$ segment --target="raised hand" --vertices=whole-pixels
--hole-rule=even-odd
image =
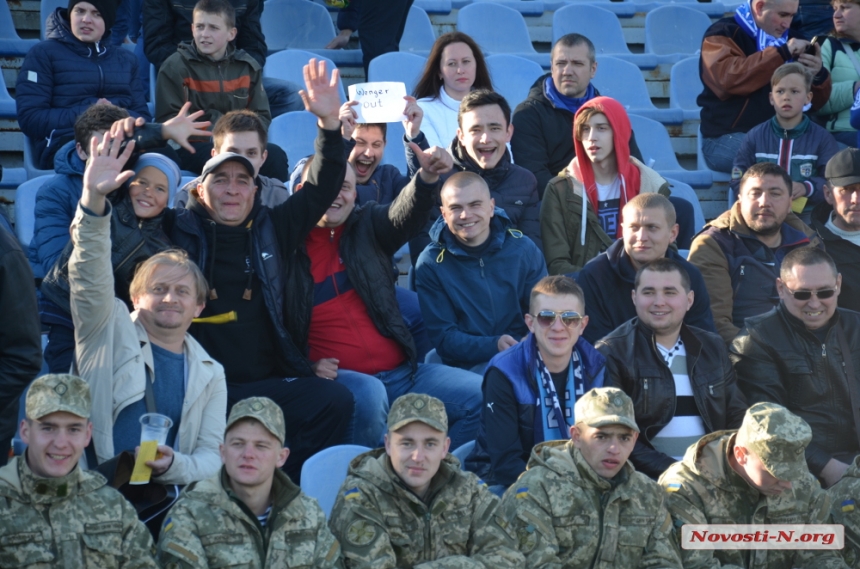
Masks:
[[[431,184],[435,184],[441,175],[451,170],[453,166],[453,160],[450,154],[443,148],[435,146],[423,151],[415,142],[408,142],[409,145],[416,157],[421,167],[418,174],[425,183]]]
[[[83,178],[83,191],[80,203],[98,215],[103,215],[105,208],[105,196],[118,188],[135,174],[132,170],[122,170],[133,152],[135,144],[132,139],[120,153],[120,147],[124,138],[121,133],[117,138],[108,132],[99,144],[94,136],[91,140],[89,156]]]
[[[134,133],[134,128],[144,126],[146,122],[143,117],[128,117],[114,122],[110,129],[110,132],[114,138],[118,137],[121,133],[126,137],[132,137]]]
[[[326,130],[335,130],[340,128],[340,120],[338,115],[341,104],[340,99],[340,93],[338,85],[339,71],[335,68],[329,77],[325,60],[318,61],[314,58],[310,58],[309,64],[303,67],[303,72],[306,89],[299,92],[306,110],[316,115],[319,119],[318,124]]]
[[[359,105],[358,101],[348,101],[340,107],[339,116],[341,123],[341,127],[342,137],[345,139],[350,139],[356,127],[357,113],[352,107]]]
[[[415,138],[420,133],[420,129],[423,118],[423,111],[415,98],[410,96],[405,96],[404,99],[408,102],[404,110],[404,114],[407,118],[402,122],[407,135],[411,139]]]
[[[196,121],[204,114],[204,110],[199,110],[193,113],[189,113],[191,106],[191,102],[186,102],[182,107],[176,116],[162,124],[162,137],[165,139],[171,139],[190,152],[195,154],[195,150],[188,140],[191,137],[212,137],[211,131],[205,130],[211,125],[211,121]]]

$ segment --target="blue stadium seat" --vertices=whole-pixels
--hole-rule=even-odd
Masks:
[[[670,107],[683,109],[684,120],[699,120],[701,108],[697,105],[697,97],[704,90],[699,73],[699,57],[695,56],[679,61],[672,66],[670,74]]]
[[[713,180],[711,172],[707,170],[686,170],[679,164],[673,149],[669,135],[664,126],[655,120],[633,114],[630,117],[632,127],[643,155],[644,162],[652,168],[663,176],[686,183],[695,188],[707,188],[711,186]]]
[[[550,65],[550,54],[537,53],[532,44],[528,29],[522,15],[516,10],[505,5],[491,2],[477,2],[468,5],[459,10],[457,20],[457,30],[470,35],[481,47],[486,54],[507,53],[521,56],[538,63],[543,67],[548,69]]]
[[[0,9],[0,55],[20,57],[26,55],[30,48],[39,41],[34,39],[22,40],[17,33],[8,3],[4,2]]]
[[[649,12],[662,6],[669,4],[679,3],[690,7],[690,8],[703,13],[712,18],[722,18],[727,12],[731,12],[737,7],[737,3],[732,6],[727,6],[720,2],[700,2],[696,0],[632,0],[638,12]]]
[[[543,2],[539,0],[472,0],[473,3],[484,2],[491,2],[505,5],[506,6],[518,11],[524,16],[541,16],[545,10]]]
[[[41,0],[40,5],[40,37],[43,41],[45,38],[45,30],[47,17],[54,12],[56,8],[66,8],[68,4],[67,0]]]
[[[570,4],[559,9],[553,14],[552,40],[553,44],[562,36],[571,33],[579,33],[588,37],[595,44],[596,55],[609,55],[633,63],[641,69],[654,69],[658,64],[658,58],[652,54],[635,54],[631,53],[626,43],[620,22],[615,14],[601,6],[585,4]],[[600,30],[599,34],[594,32]]]
[[[269,53],[291,48],[304,49],[325,56],[340,66],[354,66],[363,64],[361,50],[335,50],[323,48],[337,35],[331,16],[326,8],[318,4],[304,0],[270,0],[264,3],[264,11],[261,22]],[[284,25],[285,22],[294,22],[296,25]]]
[[[48,170],[44,170],[37,167],[34,161],[34,154],[32,142],[25,134],[24,137],[24,147],[23,151],[24,167],[27,172],[28,180],[43,175],[52,175],[55,173],[53,169]]]
[[[383,81],[395,81],[405,83],[407,95],[412,92],[423,71],[427,58],[413,53],[399,52],[389,52],[376,57],[370,62],[368,72],[368,81],[372,82]]]
[[[452,9],[452,4],[451,0],[415,0],[413,6],[423,9],[427,14],[449,14]]]
[[[399,45],[400,51],[415,53],[425,56],[428,54],[436,40],[436,36],[427,12],[413,4],[410,8],[405,26],[403,35]]]
[[[314,154],[314,144],[317,134],[317,118],[314,114],[307,111],[294,111],[286,113],[274,118],[271,123],[268,132],[269,142],[280,146],[287,154],[288,159],[291,164],[295,164],[302,158]]]
[[[593,82],[600,94],[614,98],[623,104],[629,113],[635,113],[661,122],[665,124],[681,124],[683,120],[683,112],[679,109],[668,108],[662,109],[656,108],[651,101],[645,81],[641,71],[635,64],[610,56],[598,56],[597,60],[598,66]]]
[[[531,86],[539,77],[545,73],[541,66],[534,62],[516,55],[506,54],[495,54],[487,57],[486,61],[495,90],[503,95],[512,109],[526,99]]]
[[[324,449],[312,456],[303,464],[301,472],[301,489],[307,495],[316,499],[326,516],[329,517],[336,500],[339,491],[347,475],[349,463],[357,456],[372,449],[357,445],[339,445]]]
[[[592,4],[597,5],[612,12],[619,18],[632,18],[636,13],[636,6],[631,1],[595,0],[544,0],[544,10],[547,12],[554,12],[568,5],[575,4]]]
[[[662,61],[674,63],[690,55],[699,53],[704,35],[711,24],[711,20],[707,15],[684,4],[674,4],[659,7],[647,13],[645,21],[645,52],[658,55]]]
[[[694,234],[699,232],[705,224],[705,219],[703,211],[697,195],[694,189],[688,184],[669,178],[665,178],[670,186],[672,197],[678,197],[687,201],[693,206],[694,216]]]
[[[714,171],[710,170],[704,159],[702,151],[702,146],[703,138],[701,132],[701,128],[699,128],[697,132],[697,167],[701,170],[706,170],[711,172],[713,181],[716,182],[729,182],[732,176],[728,173]],[[728,202],[730,208],[734,200],[731,190],[728,193]]]
[[[473,440],[462,445],[456,449],[450,452],[450,454],[454,455],[460,462],[461,469],[465,470],[465,462],[466,458],[470,455],[475,446],[476,442]]]
[[[386,164],[390,164],[398,168],[402,174],[406,175],[408,172],[405,155],[403,140],[405,132],[402,122],[395,122],[393,123],[387,123],[386,146],[383,157],[382,163]]]
[[[15,195],[15,228],[18,239],[21,244],[23,249],[26,251],[33,237],[35,222],[35,214],[36,194],[43,184],[53,177],[52,175],[44,175],[29,180],[21,184],[17,189]]]
[[[5,79],[0,72],[0,118],[5,119],[16,120],[17,118],[16,102],[11,96],[8,91],[5,84]]]
[[[333,61],[316,53],[295,49],[289,49],[280,51],[268,56],[263,71],[264,77],[276,78],[293,82],[300,86],[304,86],[303,66],[308,64],[311,57],[320,60],[325,60],[327,64],[327,69],[329,73],[337,67]],[[347,101],[342,79],[339,82],[342,102]]]

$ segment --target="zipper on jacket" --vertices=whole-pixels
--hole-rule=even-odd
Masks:
[[[822,343],[822,357],[826,357],[826,344],[824,343]]]
[[[708,386],[710,395],[713,396],[714,394],[713,385],[710,385]]]
[[[744,276],[744,270],[745,266],[743,265],[741,265],[740,270],[740,276]]]
[[[138,252],[142,248],[146,241],[140,241],[136,246],[131,252],[127,255],[114,267],[113,272],[116,274],[118,270]]]
[[[481,277],[484,278],[485,278],[484,271],[484,263],[482,258],[479,259],[479,264],[481,268]]]
[[[431,526],[430,522],[432,516],[429,507],[424,516],[425,524],[424,558],[426,560],[430,560],[433,556],[430,545],[431,530]]]
[[[335,231],[333,227],[330,231],[330,242],[333,242],[335,233]]]

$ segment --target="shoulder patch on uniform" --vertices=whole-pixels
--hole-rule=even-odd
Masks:
[[[169,542],[166,546],[166,550],[167,549],[183,558],[192,563],[198,563],[199,557],[187,549],[173,542]]]
[[[851,512],[855,510],[855,502],[853,499],[849,499],[844,501],[841,503],[841,508],[842,512]]]
[[[343,495],[345,500],[350,500],[355,499],[360,497],[360,491],[358,487],[354,487],[344,491]]]
[[[743,177],[744,171],[740,168],[735,166],[732,170],[731,175],[732,179],[738,180]]]
[[[369,544],[375,539],[378,531],[375,525],[363,519],[359,519],[352,522],[348,527],[346,533],[346,541],[353,545],[362,546]]]
[[[677,482],[673,483],[670,483],[665,486],[665,490],[670,493],[679,491],[682,487],[681,483]]]
[[[170,531],[173,527],[172,517],[169,517],[164,520],[162,528],[162,532],[166,533],[166,532]]]
[[[483,479],[478,479],[477,482],[479,486],[488,487],[488,486],[485,481],[481,480]]]
[[[518,499],[523,499],[527,497],[529,491],[528,487],[519,487],[516,491],[515,497]]]

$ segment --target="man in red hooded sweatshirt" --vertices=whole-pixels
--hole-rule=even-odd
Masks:
[[[550,274],[575,272],[579,260],[581,269],[576,279],[584,291],[590,323],[583,336],[593,343],[636,315],[631,296],[636,271],[643,264],[663,256],[677,259],[690,274],[695,301],[684,322],[714,332],[706,288],[700,273],[669,246],[678,236],[675,207],[668,199],[652,196],[647,199],[633,199],[640,194],[669,194],[667,181],[629,154],[630,121],[622,105],[610,97],[597,97],[583,104],[574,118],[574,141],[576,156],[558,183],[550,183],[544,197],[541,213],[541,230],[544,235],[544,250]]]

